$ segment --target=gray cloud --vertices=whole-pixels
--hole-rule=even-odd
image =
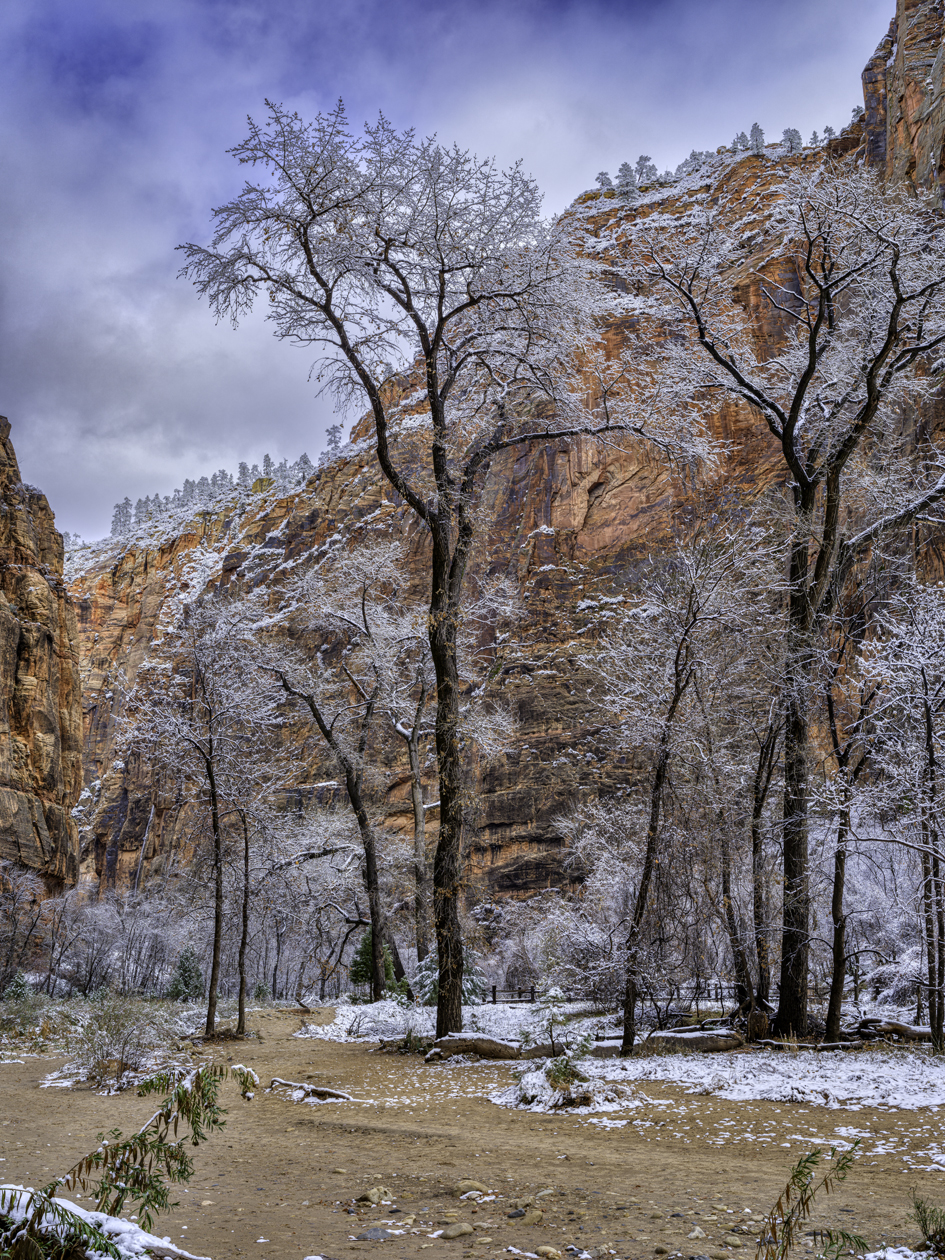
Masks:
[[[224,150],[242,137],[246,113],[261,113],[266,96],[313,114],[343,96],[353,121],[384,111],[393,121],[510,161],[522,156],[556,210],[593,182],[595,172],[647,151],[660,167],[676,165],[693,148],[714,148],[757,119],[772,137],[791,125],[804,131],[843,124],[860,98],[859,73],[892,17],[893,0],[673,0],[632,3],[483,0],[476,6],[433,0],[135,0],[8,0],[0,14],[5,63],[0,82],[0,133],[4,174],[0,191],[0,412],[9,415],[25,478],[47,491],[61,526],[93,537],[106,531],[117,498],[169,491],[182,480],[270,452],[276,458],[319,451],[332,410],[308,382],[306,354],[275,342],[263,318],[252,317],[237,331],[216,325],[178,273],[177,243],[207,237],[210,208],[236,191],[241,173]]]

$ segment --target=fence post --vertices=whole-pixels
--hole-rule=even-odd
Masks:
[[[492,1000],[492,1004],[495,1005],[497,1004],[497,986],[493,985],[491,989]]]
[[[533,984],[530,988],[530,1000],[533,1004],[535,1001],[535,987]]]

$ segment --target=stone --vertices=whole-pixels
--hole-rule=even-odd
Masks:
[[[355,1241],[381,1241],[398,1236],[381,1227],[371,1227],[355,1237]]]
[[[745,1245],[744,1241],[735,1234],[724,1235],[723,1241],[730,1247],[736,1249],[743,1248]]]
[[[345,1175],[347,1174],[347,1170],[343,1168],[338,1167],[331,1170],[332,1174],[340,1174]]]
[[[464,1178],[457,1182],[454,1192],[458,1197],[473,1191],[477,1191],[482,1194],[487,1194],[491,1192],[489,1188],[480,1182],[469,1178]]]
[[[669,1254],[669,1248],[662,1244],[658,1244],[654,1246],[654,1253],[658,1255],[665,1255]]]
[[[707,1237],[706,1232],[702,1230],[699,1226],[695,1226],[692,1232],[687,1235],[687,1238],[691,1240],[699,1239],[703,1239]]]
[[[534,1206],[525,1210],[521,1218],[520,1224],[527,1226],[532,1226],[540,1223],[543,1219],[543,1212]]]
[[[473,1228],[468,1222],[460,1221],[447,1226],[442,1232],[441,1237],[448,1239],[454,1239],[463,1236],[473,1234]]]
[[[553,1247],[545,1245],[536,1248],[536,1254],[549,1260],[560,1260],[562,1255],[561,1251]]]
[[[393,1192],[389,1187],[377,1186],[370,1189],[357,1198],[356,1202],[376,1205],[384,1201],[391,1202],[394,1198]]]

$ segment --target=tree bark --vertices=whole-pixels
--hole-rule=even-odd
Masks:
[[[778,1010],[774,1022],[775,1031],[782,1036],[805,1036],[808,1028],[808,979],[810,898],[809,889],[809,801],[808,796],[809,724],[809,695],[813,665],[809,642],[808,531],[800,527],[813,511],[813,502],[797,505],[797,527],[790,560],[789,627],[785,671],[784,776],[783,817],[783,927]]]
[[[450,555],[449,530],[437,523],[433,529],[432,587],[429,626],[429,640],[437,687],[435,737],[440,795],[440,826],[434,860],[433,910],[438,956],[438,995],[436,1037],[462,1031],[462,987],[464,962],[459,907],[462,884],[462,853],[464,814],[462,760],[459,742],[460,701],[456,644],[458,600],[450,597],[456,557]]]
[[[430,893],[426,849],[425,812],[419,750],[419,729],[426,698],[426,689],[423,685],[413,728],[406,741],[411,775],[411,794],[414,819],[413,852],[415,895],[414,915],[417,957],[418,963],[423,961],[430,952]]]
[[[238,1018],[236,1030],[237,1035],[245,1035],[246,1003],[247,980],[246,973],[246,955],[248,940],[250,892],[250,856],[249,835],[245,813],[241,812],[244,843],[243,854],[243,891],[241,913],[241,935],[238,956],[239,990],[238,999]]]
[[[209,1036],[214,1033],[221,960],[224,908],[223,863],[223,842],[213,758],[213,746],[211,742],[209,755],[205,760],[211,803],[211,816],[213,840],[214,874],[214,926],[205,1034]]]
[[[840,814],[834,860],[834,874],[831,905],[832,934],[832,969],[831,984],[824,1038],[828,1042],[839,1041],[843,991],[846,974],[846,949],[844,900],[847,847],[851,826],[850,807],[846,802]],[[849,788],[844,795],[848,800]]]
[[[754,1007],[754,988],[750,969],[738,922],[732,889],[731,849],[724,814],[720,820],[722,824],[721,847],[721,875],[724,919],[731,949],[736,980],[736,998],[738,1006],[742,1007],[747,1003]]]
[[[767,884],[765,868],[762,822],[764,810],[774,770],[778,740],[776,729],[770,724],[760,749],[753,784],[751,821],[750,825],[752,858],[752,909],[758,981],[755,993],[756,1005],[764,1009],[769,1008],[771,972],[770,963]]]

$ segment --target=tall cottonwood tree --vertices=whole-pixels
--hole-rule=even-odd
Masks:
[[[786,550],[788,585],[784,623],[784,663],[778,698],[783,716],[783,841],[784,885],[780,989],[776,1028],[784,1034],[806,1032],[810,911],[809,856],[811,705],[818,686],[819,637],[844,584],[855,579],[856,564],[881,537],[912,524],[945,495],[945,475],[936,452],[922,448],[918,426],[903,431],[900,415],[915,415],[937,387],[935,358],[945,339],[945,235],[940,208],[899,188],[885,187],[873,172],[842,162],[814,166],[801,160],[778,188],[760,246],[731,207],[706,201],[683,213],[642,218],[629,230],[627,269],[634,285],[651,296],[649,311],[673,333],[663,342],[660,369],[676,393],[687,390],[715,410],[727,395],[778,443],[793,514]],[[734,276],[749,247],[754,251],[750,266],[777,334],[766,337],[733,292]],[[867,494],[854,471],[877,451],[900,470],[880,496]]]
[[[596,309],[604,294],[574,244],[572,222],[541,220],[539,191],[518,165],[505,171],[460,149],[397,131],[383,118],[352,135],[342,105],[310,123],[272,103],[264,126],[251,120],[248,138],[231,151],[241,163],[262,170],[264,178],[215,211],[216,231],[210,247],[187,244],[185,271],[217,315],[237,322],[263,294],[278,336],[322,351],[316,372],[342,404],[368,405],[374,429],[373,446],[382,473],[430,534],[429,642],[436,683],[436,744],[440,813],[434,865],[434,914],[439,966],[437,1033],[460,1030],[463,961],[459,906],[463,885],[464,755],[458,735],[462,689],[456,649],[464,581],[476,532],[480,488],[495,456],[512,445],[578,433],[644,429],[641,417],[599,420],[588,412],[573,356],[593,347]],[[409,380],[419,401],[409,416],[400,405]],[[552,412],[536,407],[536,399],[553,402]]]

